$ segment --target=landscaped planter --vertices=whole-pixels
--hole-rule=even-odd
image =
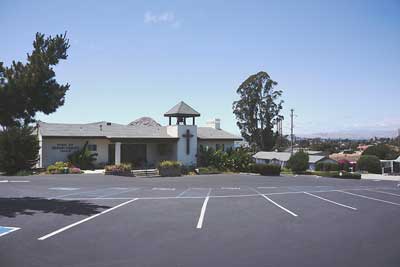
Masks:
[[[170,177],[181,176],[181,168],[160,168],[159,171],[160,176],[166,177]]]
[[[126,176],[132,177],[136,176],[132,173],[131,168],[132,167],[128,164],[120,164],[116,165],[109,165],[105,166],[105,175],[109,175]]]

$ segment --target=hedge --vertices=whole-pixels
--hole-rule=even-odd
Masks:
[[[198,174],[218,174],[222,172],[217,169],[218,168],[211,167],[201,167],[196,170]]]
[[[279,176],[281,171],[281,167],[279,165],[267,164],[255,164],[253,168],[255,169],[253,171],[260,174],[260,175],[269,176]]]
[[[316,171],[339,171],[339,164],[335,163],[324,162],[320,162],[316,164]]]

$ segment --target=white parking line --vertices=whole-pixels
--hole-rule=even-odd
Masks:
[[[151,189],[153,190],[168,191],[174,191],[177,189],[173,188],[165,188],[155,187]]]
[[[386,194],[395,196],[399,196],[400,198],[400,194],[397,194],[388,192],[375,190],[367,189],[367,191],[376,192]]]
[[[103,211],[102,212],[89,217],[82,220],[74,223],[62,228],[48,234],[37,239],[41,241],[51,237],[62,232],[67,230],[78,225],[93,219],[99,216],[107,213],[118,208],[137,200],[139,199],[135,198],[128,201],[122,203],[118,205]]]
[[[221,187],[222,190],[240,190],[240,188],[238,187]]]
[[[78,190],[81,188],[66,187],[54,187],[52,188],[47,188],[50,190],[56,190],[67,191],[71,191]]]
[[[187,189],[183,191],[175,197],[179,198],[182,197],[185,193],[189,191],[191,188],[187,188]]]
[[[354,210],[356,210],[358,209],[347,205],[345,205],[331,200],[315,195],[307,192],[303,192],[306,194],[317,198],[331,203],[347,208]]]
[[[250,189],[254,191],[267,200],[278,207],[295,217],[299,216],[295,213],[282,206],[266,196],[267,195],[263,194],[257,190],[253,188],[249,187]]]
[[[341,192],[347,194],[356,196],[368,199],[377,201],[390,204],[400,206],[400,204],[398,203],[396,203],[380,199],[370,197],[363,195],[353,193],[345,191],[340,190],[336,190],[334,191]]]
[[[204,218],[205,213],[208,202],[210,197],[211,189],[209,189],[208,193],[204,201],[202,206],[201,211],[198,222],[196,227],[197,229],[201,229],[203,224]]]
[[[0,237],[10,233],[18,230],[22,228],[16,227],[6,227],[0,226],[0,231],[3,227],[4,230],[4,228],[8,230],[9,231],[6,231],[2,233],[0,233]]]
[[[71,193],[58,196],[53,197],[52,199],[57,199],[62,198],[73,195],[86,194],[95,193],[107,190],[109,190],[109,188],[105,188],[101,189],[87,191],[83,191]]]
[[[100,196],[95,198],[96,199],[107,197],[120,194],[127,193],[129,192],[138,190],[140,188],[131,188],[131,189],[123,191],[116,192],[103,195]],[[120,188],[119,190],[121,190]]]

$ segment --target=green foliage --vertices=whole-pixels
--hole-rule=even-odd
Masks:
[[[222,172],[217,169],[218,168],[212,167],[202,167],[198,168],[198,174],[202,175],[203,174],[218,174]]]
[[[9,127],[0,132],[0,171],[4,172],[8,175],[12,175],[22,170],[29,170],[35,165],[38,160],[39,142],[36,135],[32,132],[35,130],[31,127],[26,126],[22,127]]]
[[[94,163],[98,154],[99,153],[92,153],[88,148],[88,142],[87,140],[82,148],[82,149],[76,151],[69,155],[68,158],[69,161],[72,165],[84,170],[89,169],[93,169],[94,167]]]
[[[226,151],[209,149],[205,149],[201,147],[198,154],[198,166],[203,167],[207,167],[211,166],[219,170],[224,171],[228,170],[236,172],[245,172],[249,170],[249,165],[253,163],[251,151],[247,148],[242,148],[230,149]]]
[[[68,174],[69,172],[69,164],[65,162],[56,162],[52,165],[49,165],[47,168],[47,173],[52,174]]]
[[[195,171],[195,166],[188,166],[182,165],[181,167],[181,171],[182,175],[187,175],[191,173],[194,173]]]
[[[56,76],[53,67],[59,63],[59,61],[67,59],[67,51],[69,47],[69,42],[65,35],[50,36],[46,38],[43,34],[37,33],[33,45],[33,50],[27,57],[27,63],[17,62],[14,61],[10,67],[5,67],[0,61],[0,125],[5,127],[26,125],[34,121],[35,113],[40,112],[45,114],[49,114],[55,111],[58,107],[63,105],[66,91],[69,89],[69,85],[59,85],[55,79]]]
[[[132,168],[133,167],[129,164],[127,164],[121,163],[123,164],[111,165],[107,165],[105,166],[105,170],[106,172],[117,173],[124,173],[131,172]]]
[[[299,151],[297,152],[291,156],[288,162],[288,167],[295,173],[299,173],[304,172],[308,169],[309,163],[309,158],[308,154],[302,151]]]
[[[279,176],[281,171],[281,167],[279,165],[269,164],[257,164],[254,166],[254,170],[255,172],[265,176]]]
[[[316,164],[316,171],[339,171],[339,164],[335,163],[324,162],[320,162]]]
[[[180,176],[181,174],[181,166],[182,166],[181,162],[177,161],[163,161],[159,164],[158,168],[160,175],[164,177],[167,176]]]
[[[364,155],[360,157],[360,158],[357,162],[357,168],[362,171],[366,171],[370,173],[381,174],[382,172],[380,161],[378,157],[373,155]]]
[[[260,72],[250,76],[237,89],[240,99],[233,103],[233,112],[236,117],[238,126],[244,139],[252,145],[261,150],[269,151],[275,146],[275,137],[273,132],[273,128],[277,121],[284,118],[280,114],[282,107],[283,101],[278,99],[282,96],[282,91],[275,89],[277,82],[273,81],[266,72]]]
[[[393,147],[386,144],[379,144],[367,148],[363,153],[363,155],[373,155],[377,157],[382,160],[392,160],[397,158],[400,154],[398,151],[399,150],[394,149]]]

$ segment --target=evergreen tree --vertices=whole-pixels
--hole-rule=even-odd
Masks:
[[[278,119],[283,119],[283,116],[279,115],[282,108],[283,101],[278,99],[282,96],[282,90],[274,90],[278,82],[273,81],[266,72],[259,72],[259,73],[252,75],[243,82],[237,90],[240,97],[241,98],[233,103],[233,112],[237,119],[237,124],[245,140],[258,149],[269,151],[274,147],[276,139],[273,130],[274,126]]]

